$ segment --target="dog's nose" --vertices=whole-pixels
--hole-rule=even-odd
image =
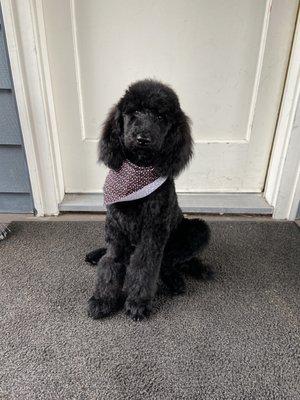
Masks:
[[[150,139],[150,138],[140,135],[138,135],[137,138],[137,143],[140,145],[145,146],[149,144],[151,140]]]

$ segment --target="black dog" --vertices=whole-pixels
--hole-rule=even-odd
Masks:
[[[118,171],[126,159],[137,166],[153,166],[158,176],[167,177],[166,181],[156,190],[148,196],[137,200],[115,203],[107,207],[106,232],[107,249],[99,249],[87,255],[86,260],[93,264],[99,263],[97,273],[97,282],[93,297],[89,301],[89,315],[95,319],[107,316],[116,311],[124,301],[126,313],[134,320],[140,320],[149,315],[154,297],[156,293],[159,278],[172,294],[182,293],[185,287],[183,276],[184,265],[188,272],[199,278],[211,278],[212,272],[196,257],[209,240],[209,229],[204,221],[184,218],[181,210],[178,205],[173,179],[186,167],[192,156],[192,141],[188,118],[181,109],[177,95],[171,88],[159,82],[151,80],[144,80],[132,84],[116,106],[112,108],[105,123],[99,145],[99,160],[113,170]]]

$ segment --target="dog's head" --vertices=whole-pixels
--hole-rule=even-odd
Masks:
[[[99,160],[104,162],[111,169],[119,169],[126,158],[139,165],[153,165],[160,176],[176,176],[186,166],[192,155],[192,141],[188,118],[181,109],[177,95],[171,88],[159,82],[152,80],[143,80],[132,84],[118,103],[111,110],[105,122],[99,144]]]

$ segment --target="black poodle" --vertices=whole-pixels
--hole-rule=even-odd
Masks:
[[[95,319],[105,317],[111,314],[124,304],[126,313],[134,320],[140,320],[149,315],[159,282],[172,294],[178,294],[184,292],[185,287],[183,275],[185,271],[199,278],[212,278],[212,271],[197,258],[201,249],[209,242],[209,228],[205,222],[197,219],[185,219],[178,205],[173,179],[186,167],[192,156],[192,141],[188,118],[181,109],[177,95],[171,88],[157,81],[151,80],[143,80],[132,84],[118,103],[110,112],[104,125],[99,145],[99,160],[109,167],[112,181],[104,190],[113,191],[114,173],[117,179],[124,166],[136,167],[138,172],[145,170],[152,173],[160,182],[159,186],[141,197],[125,201],[118,200],[118,193],[104,193],[110,200],[107,210],[105,237],[107,248],[95,250],[85,257],[88,262],[96,265],[100,259],[97,271],[97,281],[94,293],[89,302],[89,315]],[[129,178],[135,179],[130,169]]]

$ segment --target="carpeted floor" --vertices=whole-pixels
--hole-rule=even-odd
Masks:
[[[100,321],[89,320],[86,313],[86,301],[92,293],[96,269],[83,262],[85,253],[103,242],[103,222],[49,222],[16,223],[11,226],[11,232],[7,239],[0,242],[0,399],[68,399],[99,399],[103,400],[140,399],[183,399],[216,400],[229,399],[300,400],[300,331],[299,327],[300,303],[300,237],[298,227],[292,223],[268,222],[221,222],[211,222],[212,243],[205,253],[205,259],[216,267],[218,277],[211,283],[188,281],[188,294],[173,299],[160,297],[157,302],[154,313],[148,321],[136,323],[128,319],[122,312],[111,318]]]

